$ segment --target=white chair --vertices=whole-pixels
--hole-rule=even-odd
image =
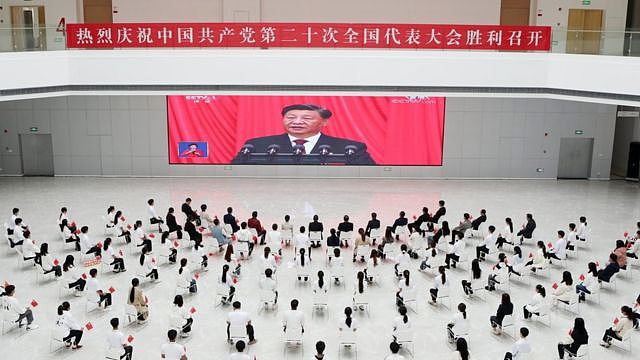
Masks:
[[[382,230],[379,228],[374,228],[370,230],[370,234],[369,236],[373,244],[374,243],[378,242],[381,240],[382,236]]]
[[[407,288],[402,291],[403,302],[405,307],[410,310],[417,314],[418,312],[417,294],[417,290],[414,288]]]
[[[549,305],[548,304],[544,304],[540,306],[538,310],[538,314],[532,314],[532,318],[535,318],[537,322],[538,321],[548,326],[549,327],[551,327],[551,321],[549,309]]]
[[[317,293],[314,293],[313,297],[312,312],[312,317],[314,317],[317,311],[318,312],[324,312],[322,313],[328,312],[329,309],[328,304],[328,292],[322,291],[321,291]]]
[[[322,232],[320,231],[310,231],[309,233],[309,237],[311,242],[314,243],[318,242],[319,244],[322,240]]]
[[[246,328],[245,327],[237,326],[230,326],[229,329],[229,335],[230,345],[232,345],[241,340],[245,342],[247,345],[249,341],[248,336],[246,332]]]
[[[18,328],[17,319],[18,319],[18,315],[10,312],[7,310],[7,306],[3,304],[0,299],[0,321],[2,322],[0,335],[7,333],[14,328]]]
[[[516,337],[516,333],[514,320],[513,315],[504,315],[506,316],[503,318],[502,325],[497,327],[501,333],[502,332],[506,332],[510,337],[514,338]]]
[[[635,331],[630,330],[626,332],[626,333],[622,338],[622,340],[614,339],[616,338],[611,338],[611,344],[619,348],[627,351],[632,352],[632,343],[631,339]]]
[[[340,231],[340,236],[339,238],[341,243],[347,243],[351,242],[353,238],[352,233],[352,231],[342,231],[341,233]]]
[[[357,250],[356,252],[356,256],[357,260],[363,259],[361,260],[365,261],[369,258],[371,251],[371,247],[368,245],[360,245]]]
[[[346,350],[353,351],[356,360],[358,356],[357,353],[357,338],[352,330],[347,329],[342,331],[339,337],[340,339],[338,346],[339,359],[341,359],[343,351]]]
[[[286,353],[289,348],[295,347],[300,348],[300,352],[304,354],[303,339],[303,333],[301,328],[291,327],[287,327],[287,328],[283,335],[284,349],[283,355],[284,355],[286,359]]]
[[[44,282],[48,280],[55,280],[55,273],[56,272],[52,271],[45,273],[45,272],[41,265],[36,265],[35,269],[34,267],[36,278],[35,276],[36,284],[37,285],[38,285],[42,282]]]
[[[261,288],[260,293],[260,299],[258,311],[259,313],[264,310],[276,310],[277,308],[277,304],[275,301],[275,297],[276,295],[274,291],[270,290],[262,290]]]
[[[556,301],[556,307],[560,307],[566,310],[566,311],[574,313],[579,315],[580,313],[580,304],[578,300],[577,296],[574,296],[570,299],[568,304],[564,302],[560,301]]]
[[[415,351],[413,333],[410,329],[405,329],[407,330],[402,330],[396,331],[395,335],[396,339],[396,343],[401,344],[401,350],[405,349],[412,359],[414,356],[414,349]]]
[[[451,301],[450,290],[450,286],[446,286],[440,288],[437,295],[436,302],[438,304],[443,304],[447,309],[451,309]],[[447,299],[446,303],[441,301],[443,299]]]
[[[53,353],[66,348],[65,343],[63,339],[64,335],[63,331],[60,326],[55,325],[53,330],[52,330],[50,334],[49,349],[50,353]]]
[[[397,253],[395,244],[393,243],[386,243],[383,248],[383,255],[385,259],[392,259],[396,257],[396,253]]]
[[[609,289],[613,288],[614,292],[617,288],[617,279],[618,273],[616,273],[612,275],[612,277],[608,280],[610,281],[599,281],[599,285],[600,289],[603,289],[605,286],[606,283],[609,288]]]
[[[110,223],[110,222],[103,214],[101,217],[104,224],[104,235],[107,236],[114,236],[118,235],[117,232],[116,227]]]
[[[404,236],[405,238],[408,237],[409,233],[408,226],[406,225],[402,226],[396,226],[396,229],[394,235],[395,236],[399,238]]]
[[[241,241],[237,241],[236,244],[236,249],[235,249],[241,257],[246,259],[249,258],[249,245],[247,242]]]
[[[569,351],[565,350],[567,354],[569,359],[590,359],[589,351],[589,347],[588,344],[584,344],[578,348],[578,351],[574,354]]]
[[[105,359],[112,360],[120,360],[122,355],[124,354],[124,352],[122,348],[111,348],[108,344],[105,351]]]

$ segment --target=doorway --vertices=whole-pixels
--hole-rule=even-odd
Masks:
[[[569,9],[567,38],[566,47],[566,53],[579,54],[599,54],[600,52],[603,16],[603,10],[579,9]]]
[[[11,6],[11,10],[12,38],[14,51],[25,51],[46,50],[46,32],[45,11],[44,6]]]
[[[592,160],[594,138],[560,138],[560,145],[557,178],[560,179],[587,179],[590,177]]]
[[[530,0],[501,0],[500,25],[507,26],[525,26],[529,25],[530,7]]]
[[[19,140],[23,174],[24,176],[54,176],[54,162],[53,157],[52,134],[19,134]]]
[[[112,0],[83,0],[83,9],[84,23],[90,24],[111,23],[113,22],[113,15]]]

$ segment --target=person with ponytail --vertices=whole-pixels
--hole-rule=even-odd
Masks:
[[[546,266],[546,262],[547,254],[546,247],[543,241],[537,241],[537,247],[536,251],[533,255],[533,259],[527,262],[525,266],[531,266],[531,271],[535,273],[537,269],[541,269]]]
[[[411,330],[411,323],[407,314],[407,308],[404,306],[399,306],[398,309],[398,316],[396,316],[393,322],[393,332],[392,336],[394,341],[397,341],[399,333]]]
[[[333,252],[334,256],[330,258],[329,264],[329,268],[332,276],[336,285],[340,285],[340,281],[343,276],[344,272],[344,261],[342,256],[341,258],[341,252],[340,248],[335,247],[337,248],[333,248]]]
[[[439,276],[434,277],[434,287],[429,290],[431,298],[429,303],[432,305],[436,305],[438,294],[440,289],[447,288],[449,287],[449,283],[447,279],[445,266],[441,266],[438,268]]]
[[[581,346],[588,344],[588,333],[585,327],[585,323],[583,318],[579,317],[574,319],[574,326],[568,332],[568,336],[562,341],[557,345],[558,352],[560,360],[564,360],[564,353],[567,352],[574,355],[577,354]]]
[[[543,285],[539,284],[535,286],[535,294],[531,301],[526,305],[523,308],[524,319],[526,320],[531,318],[533,314],[540,315],[540,311],[541,307],[545,306],[546,302],[545,297],[546,299],[546,290]]]
[[[180,267],[178,271],[177,278],[177,287],[187,289],[191,293],[197,293],[197,282],[192,273],[188,265],[188,261],[185,257],[180,260]]]
[[[521,273],[525,266],[526,261],[522,253],[522,250],[520,246],[514,246],[513,251],[514,249],[514,254],[511,258],[511,261],[507,265],[509,271],[509,275],[514,274],[521,277]]]
[[[473,295],[473,288],[477,288],[477,284],[481,281],[482,271],[480,267],[478,259],[473,259],[471,263],[470,276],[470,280],[462,280],[461,282],[463,290],[467,296]]]
[[[314,296],[314,303],[319,304],[327,303],[328,284],[325,281],[324,277],[324,273],[321,269],[317,273],[318,278],[317,282],[315,282],[313,290]]]
[[[378,250],[374,249],[371,249],[370,255],[367,261],[366,268],[364,269],[365,277],[366,281],[370,284],[374,282],[374,279],[378,277],[378,271],[380,262],[378,258]]]
[[[452,319],[447,325],[447,331],[448,339],[449,343],[453,344],[456,340],[458,338],[463,335],[467,335],[469,331],[469,323],[467,318],[466,305],[463,303],[459,303],[457,308],[458,312],[454,315]]]
[[[404,270],[401,278],[398,282],[398,290],[396,294],[396,305],[399,307],[404,305],[404,299],[408,297],[412,297],[415,288],[414,284],[410,280],[410,270]]]
[[[145,277],[149,277],[153,281],[158,281],[159,277],[157,266],[154,262],[152,257],[150,254],[150,249],[145,246],[142,250],[139,260],[139,263],[142,268],[142,271],[145,275]]]
[[[191,330],[194,320],[190,313],[184,305],[184,300],[181,294],[174,297],[173,305],[170,311],[170,326],[173,328],[178,329],[182,337],[189,337]]]
[[[170,231],[164,231],[161,235],[161,244],[162,246],[160,250],[160,254],[167,257],[169,263],[175,264],[177,260],[177,249],[173,246],[173,242],[169,241]]]
[[[113,218],[113,224],[115,228],[120,230],[120,235],[119,233],[118,237],[125,237],[125,240],[127,244],[131,243],[131,233],[127,227],[125,223],[125,219],[122,212],[123,211],[117,210]]]
[[[26,330],[36,330],[39,326],[33,323],[34,320],[33,313],[30,307],[21,305],[15,296],[15,292],[16,288],[15,285],[7,285],[2,293],[0,293],[0,304],[7,315],[6,319],[11,318],[17,318],[14,321],[21,329],[23,320],[26,319],[27,323]]]
[[[340,320],[339,322],[339,326],[338,326],[340,333],[345,332],[353,332],[357,331],[357,325],[355,319],[352,317],[353,311],[351,307],[345,307],[344,310],[344,315],[345,315],[344,319]]]
[[[309,277],[310,260],[311,260],[307,254],[308,249],[302,247],[298,249],[299,254],[295,258],[297,270],[297,275],[298,281],[302,281],[303,277],[305,282],[307,282]]]
[[[67,284],[69,289],[75,289],[74,296],[78,297],[82,296],[82,292],[84,289],[86,284],[86,280],[81,277],[78,273],[78,269],[74,266],[74,259],[73,255],[68,254],[66,257],[64,262],[62,266],[63,276]]]
[[[427,269],[431,269],[436,266],[436,264],[440,259],[437,257],[438,253],[435,242],[428,243],[428,247],[424,253],[424,259],[421,263],[419,269],[422,271],[427,271]]]
[[[469,360],[470,358],[470,354],[468,348],[468,344],[465,338],[459,337],[461,338],[457,338],[456,342],[456,346],[451,358],[453,360]]]
[[[358,271],[356,278],[356,281],[354,285],[354,290],[352,299],[353,301],[353,306],[354,310],[358,310],[364,311],[365,309],[364,303],[368,303],[367,294],[367,283],[365,279],[365,275],[363,271]]]
[[[63,219],[60,224],[63,239],[64,238],[64,243],[75,243],[75,249],[76,251],[80,251],[80,246],[79,239],[76,233],[75,232],[75,227],[70,226],[67,219]]]
[[[240,276],[241,270],[241,266],[240,262],[237,261],[237,257],[235,255],[233,244],[230,242],[227,246],[225,252],[224,259],[226,263],[227,264],[228,264],[231,269],[232,265],[234,267],[233,274],[236,276]]]
[[[58,280],[62,277],[62,269],[60,265],[54,265],[53,257],[49,255],[48,248],[48,243],[42,243],[40,247],[40,251],[38,254],[38,262],[44,273],[45,274],[53,272],[55,275],[55,279]]]
[[[496,240],[496,244],[498,249],[502,249],[503,245],[506,243],[514,246],[513,238],[514,240],[514,230],[513,223],[511,218],[508,217],[504,219],[506,224],[502,233],[499,233]]]
[[[274,253],[272,253],[272,250],[270,246],[266,246],[264,249],[262,260],[262,264],[263,266],[262,270],[271,269],[273,274],[274,273],[275,273],[277,269],[278,264],[277,263],[276,257]]]
[[[136,247],[147,247],[151,252],[152,248],[152,243],[150,239],[149,239],[144,231],[142,221],[138,220],[134,223],[133,230],[131,236],[135,241]]]
[[[364,248],[369,249],[371,245],[371,240],[366,234],[364,228],[358,228],[358,235],[356,236],[353,255],[353,262],[356,262],[356,259],[359,253],[359,247],[360,249]],[[365,263],[366,259],[365,258],[366,254],[364,255],[360,254],[360,260]]]
[[[495,315],[490,316],[490,324],[495,335],[499,335],[501,333],[503,318],[508,315],[513,315],[514,306],[508,293],[503,293],[501,298],[501,302],[497,310]]]
[[[233,297],[235,293],[235,289],[233,280],[229,270],[230,270],[229,264],[224,264],[222,268],[222,272],[219,281],[219,286],[228,290],[228,295],[221,298],[222,303],[226,305],[233,301]]]
[[[400,278],[402,275],[405,269],[408,269],[411,259],[411,258],[408,252],[408,248],[406,244],[402,244],[400,247],[401,252],[397,259],[396,260],[396,264],[394,265],[395,273],[396,277]]]
[[[149,315],[148,300],[141,290],[139,286],[140,283],[138,278],[133,278],[131,282],[132,286],[129,291],[127,300],[127,304],[132,305],[136,309],[137,313],[137,319],[139,322],[143,322],[147,320]]]
[[[606,348],[610,347],[613,339],[620,341],[623,339],[627,332],[632,330],[638,324],[638,320],[635,313],[633,311],[630,306],[622,306],[620,310],[621,313],[619,318],[615,318],[619,321],[614,321],[613,326],[607,329],[604,334],[600,345]]]
[[[70,302],[65,301],[58,307],[57,312],[58,317],[56,324],[63,333],[63,341],[67,347],[70,347],[74,350],[79,349],[83,346],[78,344],[80,343],[82,337],[84,328],[80,325],[71,312]]]
[[[113,246],[111,246],[113,240],[108,236],[103,243],[103,252],[105,261],[111,261],[109,265],[113,266],[114,272],[117,273],[124,272],[126,271],[123,256],[118,256],[114,250]]]

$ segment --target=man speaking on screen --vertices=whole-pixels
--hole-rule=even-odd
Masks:
[[[267,153],[275,147],[278,153],[285,154],[297,153],[303,156],[307,154],[344,154],[348,156],[346,163],[354,165],[376,165],[367,150],[366,144],[348,139],[334,137],[324,134],[320,131],[328,124],[328,119],[333,115],[330,110],[311,104],[294,104],[283,107],[282,113],[285,134],[276,135],[254,138],[246,141],[238,155],[233,159],[232,163],[237,164],[247,163],[243,149],[250,148],[252,153]],[[319,164],[323,163],[322,157],[314,157],[314,163]],[[279,164],[277,156],[272,163]]]

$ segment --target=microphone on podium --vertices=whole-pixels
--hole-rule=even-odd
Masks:
[[[251,144],[246,144],[241,148],[240,153],[240,154],[245,155],[249,155],[254,150],[254,146]]]
[[[277,153],[280,149],[280,146],[276,144],[272,144],[268,146],[267,149],[266,153],[269,155],[273,155]]]
[[[301,155],[305,153],[305,149],[304,145],[298,144],[297,144],[293,146],[293,154],[296,155]]]
[[[356,153],[357,149],[357,147],[353,145],[348,145],[344,147],[345,155],[350,156],[354,155]]]
[[[320,145],[318,148],[321,156],[325,156],[331,153],[331,146],[329,145]]]

